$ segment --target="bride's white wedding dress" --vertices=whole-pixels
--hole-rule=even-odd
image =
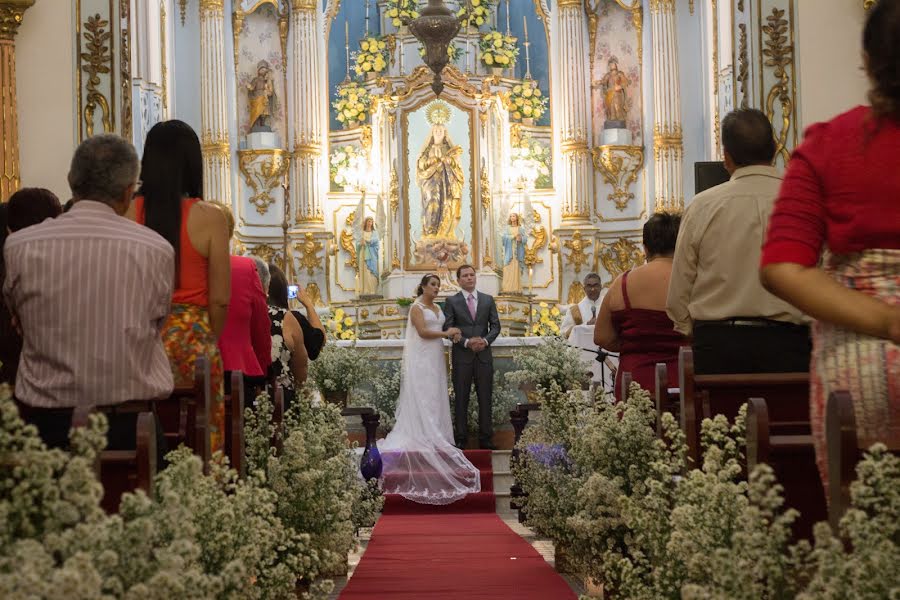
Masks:
[[[423,339],[408,318],[401,370],[401,384],[396,413],[396,424],[386,438],[377,442],[383,461],[384,493],[398,494],[412,501],[428,504],[449,504],[481,489],[479,471],[453,443],[453,432],[450,412],[447,370],[443,338]],[[435,311],[416,300],[415,304],[423,311],[426,329],[441,332],[445,318],[439,308]]]

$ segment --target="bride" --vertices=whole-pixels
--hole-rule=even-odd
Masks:
[[[412,501],[427,504],[449,504],[481,489],[479,470],[454,445],[448,390],[446,359],[444,353],[443,338],[455,338],[462,333],[455,326],[443,332],[444,314],[434,301],[440,290],[440,279],[431,273],[423,278],[417,289],[418,297],[410,308],[401,369],[401,383],[394,428],[378,445],[383,461],[384,493],[398,494]]]

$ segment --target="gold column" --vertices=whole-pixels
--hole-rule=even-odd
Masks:
[[[0,0],[0,136],[2,140],[0,147],[0,201],[5,201],[20,187],[20,180],[16,88],[15,49],[15,37],[25,11],[34,4],[34,0]]]
[[[231,153],[228,130],[226,64],[224,31],[225,27],[224,0],[199,0],[200,19],[201,75],[200,79],[201,111],[201,140],[204,162],[204,199],[217,200],[229,206],[232,204],[232,176]]]

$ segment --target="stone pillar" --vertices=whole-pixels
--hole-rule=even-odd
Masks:
[[[560,50],[559,64],[569,66],[559,70],[559,91],[553,103],[558,107],[556,114],[561,140],[561,166],[560,175],[563,204],[562,213],[564,221],[570,224],[589,222],[593,205],[592,196],[592,165],[588,143],[588,137],[591,125],[589,104],[590,92],[588,72],[589,58],[587,52],[587,28],[585,12],[581,0],[558,0],[558,29],[557,42]]]
[[[293,153],[290,176],[291,196],[294,203],[296,222],[304,226],[324,227],[323,198],[323,156],[327,127],[324,121],[328,96],[324,77],[325,59],[322,44],[322,36],[318,25],[316,0],[291,0],[291,45],[289,61],[291,72],[290,89],[288,94],[291,148]]]
[[[676,29],[675,0],[650,0],[654,77],[654,136],[655,204],[656,210],[681,211],[684,206],[683,179],[683,143],[681,119],[677,38]]]
[[[201,70],[200,84],[201,102],[201,141],[203,153],[204,177],[204,199],[216,200],[231,207],[232,195],[231,151],[229,140],[227,106],[228,93],[226,79],[228,64],[225,49],[225,29],[224,0],[200,0]]]
[[[20,188],[20,179],[16,81],[15,35],[27,8],[34,4],[34,0],[0,0],[0,137],[3,141],[0,145],[0,202],[8,200],[9,196]]]

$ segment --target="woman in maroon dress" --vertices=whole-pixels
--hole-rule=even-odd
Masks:
[[[666,312],[666,301],[677,235],[680,223],[680,215],[656,212],[643,226],[643,235],[646,263],[619,276],[612,284],[601,305],[594,332],[594,342],[603,349],[621,353],[615,383],[615,398],[621,398],[622,373],[631,372],[632,379],[648,391],[654,388],[656,363],[662,362],[668,365],[669,385],[677,385],[677,364],[679,347],[686,341],[675,329]]]

